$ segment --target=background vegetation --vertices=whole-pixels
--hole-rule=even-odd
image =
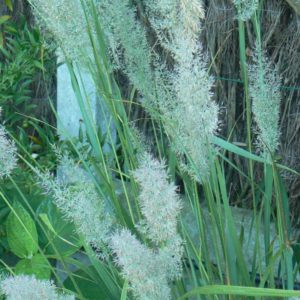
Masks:
[[[108,41],[103,39],[102,27],[93,6],[84,6],[88,23],[85,33],[91,43],[93,64],[86,63],[98,91],[103,97],[111,116],[118,134],[117,145],[109,134],[103,136],[83,104],[86,97],[84,89],[79,85],[80,77],[75,71],[77,64],[68,62],[73,85],[87,131],[87,140],[84,144],[82,138],[59,142],[55,130],[55,106],[55,77],[56,61],[52,47],[45,46],[45,35],[52,34],[51,40],[63,48],[51,28],[44,27],[43,35],[36,26],[27,2],[6,0],[1,7],[0,104],[3,110],[1,119],[11,139],[15,140],[19,155],[19,167],[9,176],[1,181],[0,195],[1,265],[4,271],[14,275],[33,274],[39,279],[54,279],[60,291],[71,291],[80,299],[130,299],[134,296],[143,299],[160,299],[140,292],[120,259],[117,244],[112,253],[88,235],[85,230],[94,226],[86,220],[97,220],[97,215],[88,215],[88,207],[101,215],[101,203],[95,207],[92,201],[80,202],[84,199],[108,199],[120,226],[128,229],[155,253],[163,250],[168,240],[158,243],[135,227],[147,216],[140,201],[143,182],[131,172],[141,167],[141,153],[150,150],[158,159],[166,161],[170,180],[177,183],[184,205],[178,227],[184,241],[182,259],[183,277],[166,279],[171,289],[171,298],[232,299],[293,296],[292,292],[277,289],[291,290],[298,287],[299,255],[298,237],[294,233],[298,227],[299,197],[299,92],[299,19],[297,8],[292,1],[261,1],[252,18],[245,22],[237,18],[237,10],[232,1],[213,0],[204,2],[205,16],[200,38],[205,52],[208,56],[208,72],[214,77],[213,100],[220,105],[220,130],[212,142],[219,150],[217,155],[209,158],[209,177],[201,183],[182,169],[182,161],[172,147],[172,122],[160,110],[140,101],[141,96],[147,97],[139,84],[143,72],[135,82],[126,68],[114,69],[106,53]],[[282,79],[279,89],[282,95],[280,111],[280,145],[278,151],[269,157],[263,157],[255,145],[260,131],[252,113],[247,65],[255,64],[257,40],[270,62],[276,64]],[[135,17],[147,30],[147,38],[155,51],[165,58],[168,66],[172,69],[174,60],[161,45],[156,45],[157,32],[146,16],[147,8],[145,1],[132,1]],[[56,172],[57,165],[65,162],[65,152],[69,155],[69,163],[78,174],[72,178],[71,187],[59,186],[47,173]],[[245,228],[236,229],[233,205],[253,209],[252,225],[253,236],[244,237]],[[157,273],[165,268],[155,269],[155,257],[148,263],[146,256],[136,268],[143,269],[147,263]],[[91,182],[82,187],[82,168],[88,174],[93,187],[89,189]],[[184,161],[193,170],[195,160],[183,151]],[[253,243],[253,257],[248,257],[244,248]],[[135,39],[128,42],[139,47],[143,45],[136,34]],[[105,142],[112,146],[108,154],[102,149]],[[258,240],[261,226],[263,227],[263,241]],[[79,53],[64,51],[68,58]],[[128,243],[123,250],[133,252]],[[127,43],[120,38],[122,46],[126,50]],[[141,142],[141,138],[145,140],[146,148]],[[143,278],[137,282],[143,286]],[[276,233],[273,240],[273,225]],[[150,276],[146,267],[145,275]],[[85,189],[90,194],[82,194]],[[246,264],[249,259],[251,268]]]

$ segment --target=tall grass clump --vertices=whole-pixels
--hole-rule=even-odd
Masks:
[[[49,31],[63,51],[70,73],[73,87],[86,129],[85,142],[90,151],[84,155],[71,137],[66,143],[75,158],[58,154],[58,177],[54,178],[23,159],[38,175],[38,181],[62,213],[64,219],[74,224],[80,240],[79,261],[69,255],[64,260],[78,268],[73,272],[65,264],[63,269],[67,276],[66,282],[58,282],[62,286],[73,291],[79,299],[94,299],[88,286],[103,294],[102,299],[137,299],[150,300],[195,298],[200,299],[243,299],[252,296],[257,298],[299,296],[299,292],[278,289],[277,278],[283,288],[292,290],[297,277],[298,263],[293,261],[288,224],[289,215],[287,197],[278,169],[284,167],[265,155],[259,156],[252,153],[251,122],[252,112],[259,129],[258,139],[264,153],[276,151],[279,137],[278,131],[279,93],[270,87],[279,84],[279,78],[263,55],[258,54],[247,73],[245,49],[241,49],[244,86],[250,93],[253,104],[251,112],[250,98],[246,94],[248,123],[248,152],[218,136],[219,120],[219,107],[214,101],[214,80],[209,73],[208,56],[200,39],[202,26],[201,21],[205,16],[204,6],[200,0],[102,1],[76,1],[71,5],[69,1],[49,1],[31,0],[35,13],[45,29]],[[88,104],[90,99],[82,80],[82,69],[90,74],[97,90],[109,113],[106,123],[109,128],[113,121],[117,134],[116,142],[107,131],[110,142],[109,151],[104,149],[96,121],[91,116]],[[239,209],[231,207],[232,200],[227,175],[228,165],[234,168],[249,184],[255,208],[246,223]],[[127,113],[129,104],[145,110],[150,119],[152,146],[146,154]],[[238,10],[240,34],[245,19],[256,18],[257,1],[233,1]],[[254,168],[240,170],[228,157],[228,151],[255,165],[264,167],[263,180],[255,179]],[[52,230],[52,223],[46,219],[47,226]],[[87,51],[87,56],[81,56],[78,52]],[[128,86],[120,86],[120,82],[127,82]]]
[[[200,27],[200,18],[204,15],[201,2],[195,1],[188,4],[184,1],[167,2],[161,1],[152,1],[145,3],[145,12],[157,35],[157,39],[162,47],[166,49],[174,61],[174,66],[169,66],[165,60],[156,51],[152,51],[144,27],[136,18],[136,13],[129,1],[123,1],[121,7],[117,1],[111,1],[107,6],[103,5],[102,17],[109,15],[113,27],[110,32],[114,32],[118,39],[120,56],[118,60],[134,86],[138,89],[142,97],[142,103],[148,110],[158,110],[162,113],[165,130],[170,136],[174,150],[180,159],[180,164],[184,170],[196,177],[200,181],[209,175],[209,155],[211,147],[211,140],[218,127],[218,107],[212,100],[211,90],[214,82],[207,72],[206,65],[206,59],[199,41]],[[126,33],[133,32],[132,36]],[[109,26],[105,23],[104,28]],[[198,82],[204,83],[199,86]]]
[[[165,126],[167,133],[171,136],[174,149],[178,154],[180,159],[180,164],[183,169],[200,181],[208,176],[209,172],[209,154],[212,149],[211,144],[211,140],[218,127],[218,107],[212,100],[212,92],[213,80],[209,75],[206,68],[206,59],[199,41],[199,37],[201,29],[200,24],[200,19],[204,14],[202,7],[202,3],[198,1],[193,1],[188,4],[184,1],[174,2],[172,6],[160,0],[155,3],[150,2],[146,6],[146,10],[152,25],[156,30],[157,37],[163,47],[167,49],[175,62],[173,70],[169,71],[167,65],[162,68],[158,68],[155,72],[157,77],[156,82],[161,82],[166,83],[158,85],[157,92],[157,100],[160,108],[165,118]],[[161,24],[166,24],[161,30],[160,26]],[[198,82],[202,82],[201,86]]]

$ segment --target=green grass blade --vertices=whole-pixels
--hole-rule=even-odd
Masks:
[[[181,300],[189,298],[198,295],[235,295],[239,296],[258,297],[270,297],[275,298],[300,297],[300,291],[288,291],[276,289],[260,288],[250,287],[236,286],[216,285],[207,286],[199,287],[187,293],[177,300]]]

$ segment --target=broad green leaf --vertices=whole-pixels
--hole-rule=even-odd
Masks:
[[[205,286],[194,289],[178,299],[187,299],[194,296],[199,295],[237,295],[241,296],[260,297],[272,297],[273,299],[281,297],[281,298],[290,297],[300,297],[300,291],[284,290],[277,289],[261,288],[241,286],[217,285],[213,285],[209,286]]]
[[[29,258],[36,254],[38,250],[38,236],[37,231],[34,220],[32,219],[30,215],[23,207],[20,203],[16,202],[13,206],[13,210],[12,210],[7,218],[6,228],[7,232],[7,238],[9,246],[12,252],[16,255],[21,258]]]
[[[91,299],[111,300],[112,298],[108,296],[105,292],[105,287],[103,283],[102,285],[100,281],[96,282],[91,278],[84,272],[84,271],[80,270],[73,273],[73,280],[75,280],[76,284],[82,293],[84,299]],[[71,278],[67,278],[64,283],[64,287],[71,291],[72,291],[76,292],[76,288],[75,288]],[[94,277],[98,276],[95,270],[92,266],[90,268],[89,266],[89,271],[94,273]]]
[[[56,232],[54,228],[53,228],[49,219],[47,215],[47,214],[42,213],[44,214],[39,214],[39,216],[48,228],[49,229],[50,229],[52,233],[56,234]]]
[[[9,11],[13,11],[13,5],[11,0],[5,0],[5,1],[6,6],[11,10]]]
[[[40,254],[36,254],[30,259],[23,259],[18,262],[15,268],[15,274],[17,275],[22,274],[31,275],[35,275],[36,278],[41,279],[49,279],[51,275],[51,269],[50,265],[45,257]]]
[[[0,221],[2,222],[3,219],[9,214],[10,210],[8,207],[3,207],[5,208],[1,208],[0,211]]]
[[[42,202],[37,211],[38,215],[44,225],[45,232],[43,231],[40,232],[40,237],[41,241],[45,246],[45,253],[49,255],[56,255],[57,251],[64,256],[68,256],[74,253],[81,247],[81,243],[75,231],[74,225],[65,219],[63,215],[53,203],[51,199],[46,199],[48,200]]]
[[[1,25],[11,18],[11,17],[7,15],[2,15],[4,16],[0,16],[0,25]]]

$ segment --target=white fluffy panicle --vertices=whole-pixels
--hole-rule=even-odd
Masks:
[[[54,284],[49,281],[36,279],[34,276],[21,275],[13,277],[8,277],[1,280],[0,285],[0,291],[2,295],[5,295],[7,300],[75,300],[75,296],[69,295],[59,294]]]
[[[216,103],[212,99],[212,90],[214,82],[208,73],[206,59],[202,52],[202,48],[199,40],[200,30],[200,19],[204,13],[200,1],[193,1],[194,9],[187,9],[188,6],[186,1],[179,1],[181,9],[176,14],[177,18],[176,25],[171,30],[171,34],[168,34],[170,47],[169,48],[175,60],[175,70],[170,75],[172,97],[161,100],[164,113],[169,121],[166,127],[168,133],[172,138],[174,147],[177,153],[185,157],[185,163],[182,159],[182,165],[196,180],[201,181],[206,179],[209,174],[210,166],[210,156],[213,156],[213,152],[212,139],[218,128],[218,113],[219,109]]]
[[[133,172],[135,180],[139,183],[140,187],[139,203],[140,203],[142,213],[145,218],[145,223],[147,235],[154,243],[159,244],[174,237],[177,233],[177,219],[181,209],[181,203],[178,195],[176,192],[176,187],[173,183],[169,183],[165,165],[147,154],[141,159],[141,163],[138,169]]]
[[[237,10],[238,14],[238,18],[243,21],[246,21],[250,19],[254,13],[258,8],[259,1],[257,0],[233,0],[233,2]]]
[[[34,12],[41,26],[51,33],[54,38],[56,43],[61,47],[69,59],[81,62],[85,55],[92,53],[91,44],[88,32],[88,28],[85,15],[80,0],[48,0],[46,1],[42,0],[29,0],[34,9]]]
[[[155,31],[162,46],[171,51],[174,46],[174,40],[179,31],[183,31],[186,33],[191,34],[196,36],[200,29],[200,19],[204,17],[204,11],[201,0],[150,0],[145,2],[146,10],[148,17],[152,27]]]
[[[45,174],[40,174],[40,182],[41,184],[47,192],[53,195],[55,203],[68,219],[74,223],[78,232],[82,235],[87,242],[100,249],[108,242],[113,221],[112,213],[109,211],[105,202],[99,195],[92,182],[87,181],[83,170],[71,159],[67,157],[63,157],[61,160],[61,167],[66,173],[71,175],[69,178],[70,180],[68,185],[68,178],[57,179],[53,179],[52,176]]]
[[[182,157],[181,166],[200,182],[208,176],[210,167],[209,162],[212,151],[212,138],[218,127],[218,107],[212,100],[212,95],[211,91],[213,84],[212,78],[208,75],[206,64],[199,41],[200,29],[200,19],[205,16],[201,0],[153,0],[145,1],[146,15],[156,33],[157,42],[174,57],[174,69],[170,70],[164,63],[159,53],[155,53],[155,46],[152,50],[148,43],[145,30],[135,9],[127,0],[121,2],[117,0],[111,0],[101,4],[100,14],[105,22],[105,27],[111,30],[106,30],[108,38],[111,42],[110,48],[119,49],[113,53],[118,53],[119,57],[118,63],[123,63],[123,68],[131,81],[143,96],[144,104],[148,107],[156,106],[154,110],[158,108],[163,115],[164,126],[177,154]]]
[[[188,37],[184,36],[185,42],[181,43],[182,48],[178,48],[177,56],[178,62],[176,69],[176,73],[173,77],[174,86],[176,98],[172,111],[166,113],[169,117],[176,125],[169,130],[172,134],[174,141],[175,149],[181,154],[187,155],[187,163],[185,169],[194,177],[199,181],[205,180],[209,174],[210,168],[210,156],[214,157],[213,152],[212,139],[218,128],[218,114],[219,110],[218,106],[212,99],[212,91],[213,81],[207,72],[206,64],[200,49],[195,48],[195,52],[188,50]]]
[[[136,16],[136,9],[129,0],[109,0],[99,2],[99,12],[101,16],[101,20],[104,31],[109,42],[109,47],[116,64],[120,68],[126,73],[130,80],[136,87],[141,92],[146,95],[153,94],[153,88],[151,64],[151,52],[146,37],[145,29],[137,19]]]
[[[17,164],[17,155],[16,157],[17,150],[15,145],[13,141],[12,141],[7,137],[6,132],[3,126],[0,126],[0,178],[2,178],[8,176],[16,166]]]
[[[252,100],[252,108],[259,131],[258,139],[259,144],[258,145],[264,153],[274,153],[278,148],[280,132],[279,129],[279,120],[281,96],[280,89],[281,77],[279,76],[277,66],[274,67],[265,55],[261,51],[257,49],[254,58],[254,63],[249,68],[249,73],[250,85],[249,89]]]
[[[129,230],[125,229],[111,237],[111,247],[116,257],[116,263],[122,270],[123,277],[129,281],[131,289],[136,299],[143,300],[166,300],[171,299],[170,288],[168,285],[168,279],[166,271],[164,267],[163,261],[160,260],[160,256],[154,253],[152,249],[146,247],[131,234]]]
[[[141,232],[145,238],[151,241],[149,246],[144,245],[126,229],[117,232],[112,236],[110,245],[114,254],[116,255],[116,262],[121,268],[123,277],[128,280],[131,289],[136,298],[142,300],[152,300],[171,299],[171,290],[169,283],[181,276],[182,270],[181,260],[183,252],[183,242],[177,231],[177,219],[181,208],[181,204],[174,185],[168,182],[168,177],[164,164],[152,158],[149,154],[145,154],[141,160],[141,164],[137,170],[133,173],[135,179],[139,184],[141,189],[140,194],[139,201],[142,213],[145,219],[141,225]]]

